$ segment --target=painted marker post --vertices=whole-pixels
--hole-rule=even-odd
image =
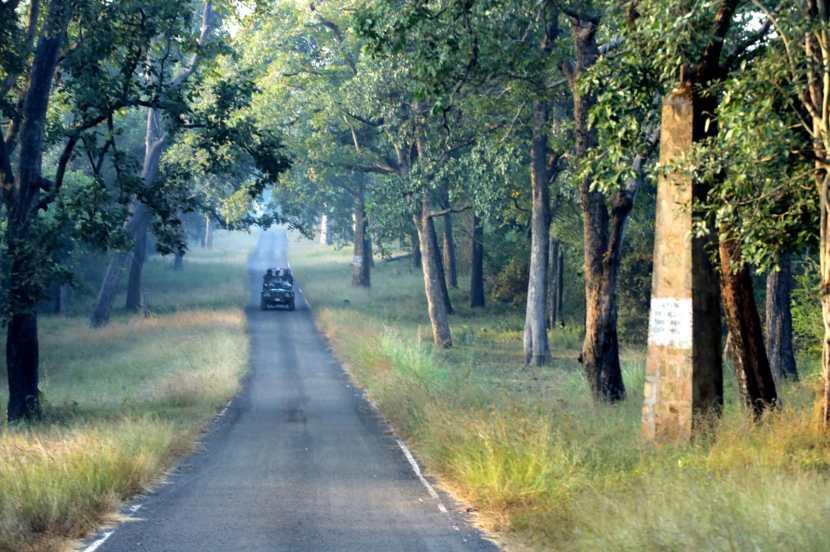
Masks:
[[[720,314],[718,277],[707,256],[705,238],[693,238],[692,197],[702,191],[687,172],[677,166],[691,149],[693,141],[694,113],[691,88],[681,86],[665,99],[662,113],[660,155],[661,172],[658,183],[653,279],[647,354],[642,433],[646,439],[661,442],[691,439],[702,415],[722,406],[723,384],[720,350]]]

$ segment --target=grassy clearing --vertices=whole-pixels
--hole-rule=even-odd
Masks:
[[[131,317],[119,312],[110,325],[100,330],[89,329],[85,317],[43,317],[41,321],[41,353],[42,389],[45,400],[45,421],[32,427],[0,428],[0,550],[21,551],[60,550],[68,539],[80,537],[95,526],[125,498],[147,489],[177,456],[189,450],[200,429],[236,391],[249,359],[242,307],[247,303],[245,268],[246,253],[255,243],[252,236],[219,232],[214,251],[193,250],[183,271],[171,271],[168,260],[154,258],[148,262],[145,281],[154,315],[150,318]],[[0,399],[5,406],[5,389],[1,390]],[[0,374],[6,369],[0,360]]]
[[[476,313],[465,307],[463,293],[457,294],[453,328],[456,346],[449,352],[435,351],[430,345],[421,278],[401,262],[377,264],[371,291],[350,289],[349,252],[291,240],[292,262],[322,326],[337,352],[399,432],[408,439],[431,473],[479,512],[481,524],[501,537],[511,550],[810,550],[830,551],[830,444],[815,423],[814,400],[819,377],[807,371],[803,383],[783,388],[784,408],[758,425],[750,423],[736,403],[732,385],[728,390],[729,405],[716,433],[691,446],[655,448],[643,444],[639,438],[644,361],[641,351],[626,351],[623,356],[629,399],[614,407],[593,404],[577,365],[578,329],[559,330],[553,335],[554,364],[541,370],[521,366],[521,314],[497,305]]]

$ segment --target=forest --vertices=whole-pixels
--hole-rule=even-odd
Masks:
[[[830,5],[820,0],[1,0],[0,5],[0,314],[3,326],[6,419],[0,425],[0,550],[56,550],[95,531],[102,521],[191,451],[217,412],[243,394],[259,347],[248,295],[257,285],[254,258],[275,230],[287,236],[287,253],[313,320],[352,380],[424,465],[425,470],[504,550],[827,550],[830,444]]]

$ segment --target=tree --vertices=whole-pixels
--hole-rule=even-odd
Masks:
[[[130,217],[124,224],[124,229],[134,243],[131,251],[114,253],[100,287],[96,304],[90,319],[91,326],[96,327],[104,325],[108,322],[112,306],[124,268],[130,263],[126,308],[130,310],[138,310],[141,299],[141,277],[147,249],[146,233],[152,217],[152,211],[139,197],[132,204]],[[161,51],[158,61],[159,71],[158,94],[168,98],[175,98],[195,70],[201,58],[199,50],[204,47],[210,35],[216,27],[217,21],[212,2],[208,0],[203,7],[196,52],[192,54],[189,60],[183,62],[181,69],[166,83],[165,79],[169,76],[164,74],[166,64],[170,55],[170,48]],[[162,111],[151,106],[147,113],[144,156],[141,174],[144,189],[150,189],[155,186],[164,149],[167,142],[167,136],[162,125]]]
[[[36,418],[39,414],[37,315],[34,308],[50,280],[66,276],[55,256],[65,242],[67,228],[78,230],[82,238],[97,239],[103,246],[114,242],[108,217],[85,219],[87,210],[110,200],[101,176],[102,160],[116,151],[116,115],[139,104],[156,105],[158,99],[148,95],[137,78],[137,69],[154,37],[169,37],[180,27],[188,12],[175,2],[98,2],[93,0],[75,3],[33,1],[28,4],[28,18],[18,13],[19,2],[4,2],[1,7],[5,28],[2,37],[2,84],[0,89],[5,133],[0,145],[0,165],[3,177],[3,274],[5,294],[2,309],[7,326],[7,361],[10,395],[7,415],[11,421]],[[87,148],[94,178],[77,190],[87,201],[75,202],[67,197],[66,177],[78,144]],[[102,148],[87,147],[89,134],[106,122],[108,136]],[[52,179],[43,174],[44,154],[47,148],[59,151]],[[64,101],[54,109],[61,113],[47,124],[53,90],[57,85]],[[53,78],[59,67],[62,77],[56,83]],[[119,185],[129,186],[128,180],[118,177]],[[105,30],[100,27],[101,20],[109,22]],[[47,140],[46,127],[53,129]],[[80,223],[69,223],[75,215]],[[12,165],[16,154],[17,169]]]

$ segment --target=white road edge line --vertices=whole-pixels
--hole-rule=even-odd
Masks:
[[[81,550],[81,552],[94,552],[109,539],[121,523],[120,521],[116,526],[111,529],[107,530],[97,539]],[[227,402],[223,408],[213,419],[216,420],[223,417],[233,401],[233,397],[227,401]],[[128,510],[130,514],[134,514],[142,508],[143,504],[139,504],[129,505]]]
[[[446,514],[449,512],[442,502],[439,495],[423,475],[417,462],[408,448],[400,439],[396,439],[397,444],[401,449],[411,466],[415,474],[426,489],[431,497],[437,501],[439,511]]]
[[[104,532],[103,536],[93,542],[87,547],[82,552],[93,552],[106,542],[114,532],[114,529]]]

